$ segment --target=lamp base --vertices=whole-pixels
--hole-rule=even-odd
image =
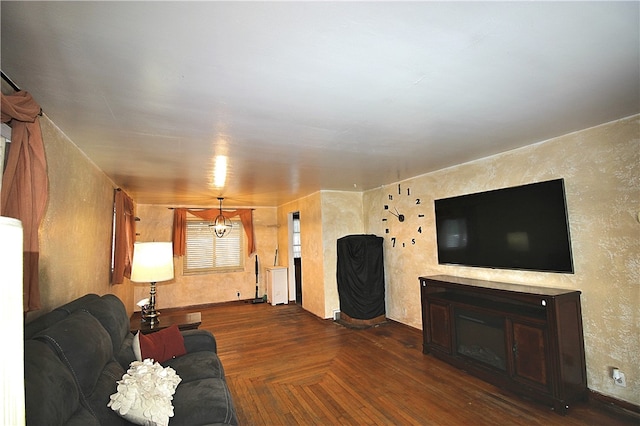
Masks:
[[[155,306],[156,282],[151,282],[150,291],[150,295],[149,304],[143,307],[141,313],[141,322],[149,323],[152,327],[156,324],[160,322],[158,318],[161,312],[156,311]]]
[[[160,312],[156,311],[150,312],[143,312],[145,311],[141,312],[141,323],[149,324],[149,325],[153,327],[155,325],[160,323],[159,316],[160,316]]]

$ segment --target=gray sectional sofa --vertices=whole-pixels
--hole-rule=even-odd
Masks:
[[[130,363],[136,359],[132,347],[133,335],[129,330],[129,320],[124,305],[116,296],[88,294],[54,310],[25,325],[25,385],[27,425],[124,425],[131,424],[107,406],[111,395],[116,392],[117,384],[129,367]],[[186,354],[162,363],[163,367],[172,367],[181,379],[173,396],[174,416],[170,418],[170,425],[202,425],[237,424],[237,417],[221,363],[216,353],[217,348],[214,336],[206,330],[190,330],[182,332]]]

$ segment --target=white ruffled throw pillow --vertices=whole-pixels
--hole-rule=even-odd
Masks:
[[[142,361],[133,361],[128,370],[118,382],[117,393],[111,395],[108,405],[122,417],[133,423],[148,426],[168,426],[169,418],[174,416],[172,401],[175,390],[181,379],[172,368],[163,366],[149,358]]]

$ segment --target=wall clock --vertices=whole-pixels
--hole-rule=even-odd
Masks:
[[[415,245],[417,237],[423,232],[420,218],[425,218],[421,210],[421,199],[412,194],[410,187],[403,187],[398,183],[396,192],[388,194],[388,204],[384,205],[384,215],[382,220],[385,225],[385,235],[389,237],[392,247],[405,247]]]

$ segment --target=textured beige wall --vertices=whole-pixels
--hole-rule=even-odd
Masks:
[[[416,220],[403,226],[392,222],[391,234],[405,241],[418,236],[415,245],[391,248],[388,237],[385,242],[385,268],[387,283],[387,316],[398,321],[422,329],[418,277],[433,274],[445,274],[482,279],[581,290],[581,297],[589,388],[601,393],[636,404],[640,403],[640,227],[638,216],[640,209],[640,118],[636,116],[560,137],[535,145],[421,176],[402,182],[403,187],[410,186],[414,198],[421,198],[423,205],[407,203],[401,211]],[[564,177],[565,182],[575,273],[565,274],[513,271],[438,265],[436,248],[433,203],[434,199],[547,180]],[[394,185],[364,193],[365,220],[368,232],[383,235],[383,205],[388,203],[388,194],[398,190]],[[627,388],[614,386],[609,369],[615,365],[626,373]],[[425,232],[417,234],[417,225],[422,225]],[[426,215],[421,221],[416,217],[419,212]]]
[[[302,302],[303,308],[320,317],[325,317],[325,297],[324,278],[325,274],[324,267],[323,250],[322,207],[322,194],[318,192],[278,207],[278,224],[280,225],[278,233],[278,244],[280,256],[280,264],[288,267],[288,261],[286,257],[288,252],[288,229],[287,222],[288,214],[294,212],[300,212],[301,242],[302,260],[301,258]]]
[[[88,293],[106,294],[113,293],[129,304],[132,295],[129,284],[110,286],[110,263],[113,198],[114,184],[45,116],[40,119],[46,153],[49,182],[49,198],[46,213],[40,227],[40,279],[42,310],[29,314],[28,322],[62,304]]]
[[[337,240],[347,235],[364,233],[364,228],[362,204],[362,192],[356,192],[322,191],[322,226],[324,269],[325,307],[324,318],[333,318],[333,310],[339,310],[340,306],[336,275],[337,269]]]
[[[201,305],[238,300],[237,291],[239,291],[241,300],[253,299],[255,295],[255,255],[245,257],[245,270],[240,272],[186,275],[182,273],[182,257],[174,259],[175,276],[174,280],[157,284],[157,305],[158,309]],[[277,235],[276,208],[257,208],[253,213],[257,252],[260,266],[259,277],[259,297],[266,293],[265,267],[272,265]],[[137,216],[141,219],[137,224],[137,241],[172,241],[173,210],[163,206],[145,205],[137,205]],[[135,302],[149,296],[149,284],[135,284],[132,307],[135,307]],[[232,205],[225,209],[234,209]],[[244,248],[246,255],[246,238]]]
[[[362,192],[322,191],[284,205],[278,208],[278,221],[279,225],[278,242],[280,253],[280,264],[288,266],[288,215],[294,212],[300,212],[302,264],[302,304],[305,309],[322,318],[332,318],[334,310],[339,310],[339,301],[336,278],[337,251],[336,246],[337,239],[346,235],[363,233],[364,227],[362,208]]]

